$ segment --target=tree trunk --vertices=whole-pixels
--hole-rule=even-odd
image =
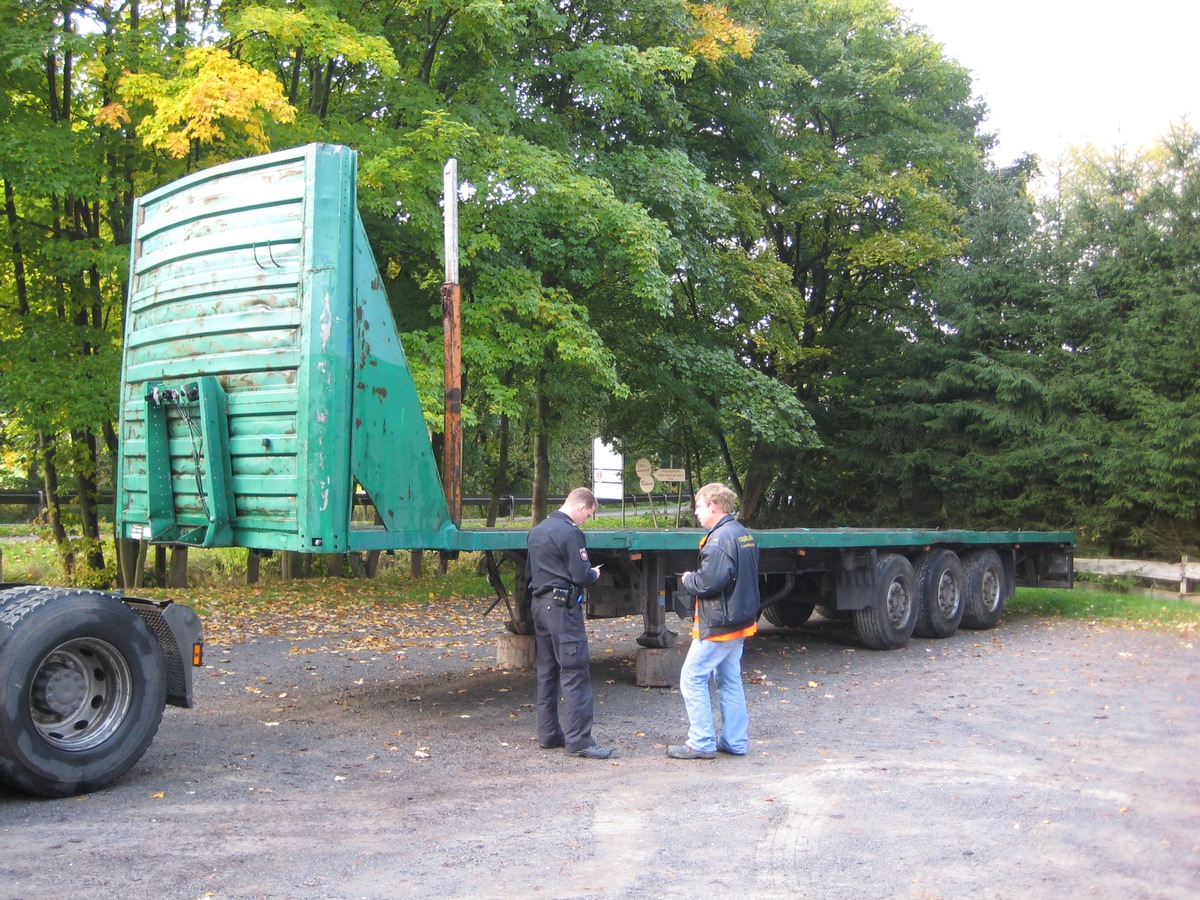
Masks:
[[[499,513],[499,498],[501,492],[507,484],[508,478],[509,430],[509,420],[507,415],[502,415],[500,421],[499,438],[499,455],[490,497],[486,525],[490,528],[495,526]]]
[[[144,559],[144,542],[139,540],[122,538],[116,533],[114,543],[114,550],[117,560],[118,587],[122,589],[136,589],[142,586],[139,580],[139,558]]]
[[[43,468],[47,513],[51,528],[58,550],[64,573],[69,576],[74,573],[75,563],[74,554],[70,546],[69,537],[63,523],[59,496],[58,473],[55,459],[56,449],[54,437],[47,438],[44,432],[38,431],[38,441]]]
[[[24,257],[19,236],[18,220],[15,202],[15,194],[9,180],[5,179],[4,187],[5,210],[11,237],[11,246],[14,271],[14,285],[17,297],[17,311],[20,316],[29,315],[28,290],[24,264]]]
[[[534,525],[548,516],[549,460],[549,437],[547,433],[547,425],[549,414],[549,403],[544,393],[539,389],[536,402],[537,411],[534,424],[533,456],[532,515]]]
[[[187,568],[189,547],[185,545],[173,545],[171,549],[170,562],[170,567],[167,582],[167,587],[178,588],[183,588],[187,586]]]
[[[758,457],[758,447],[752,452],[743,484],[743,488],[740,500],[740,517],[743,522],[753,522],[759,514],[767,491],[775,475],[774,466],[763,462]]]
[[[94,570],[103,570],[105,566],[100,534],[99,514],[97,508],[97,487],[94,475],[96,468],[96,437],[89,432],[72,431],[72,438],[76,444],[85,448],[87,459],[76,464],[77,501],[88,567]]]

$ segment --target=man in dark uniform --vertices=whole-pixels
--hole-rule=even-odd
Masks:
[[[607,759],[612,750],[598,746],[590,736],[593,722],[593,694],[590,681],[588,643],[582,606],[584,588],[598,581],[600,568],[591,566],[581,525],[595,512],[597,502],[591,490],[579,487],[572,491],[561,508],[536,525],[528,535],[526,577],[533,593],[532,610],[534,624],[537,673],[537,725],[540,746],[545,750],[564,746],[570,755],[592,759]],[[562,692],[563,712],[560,723],[558,697]]]

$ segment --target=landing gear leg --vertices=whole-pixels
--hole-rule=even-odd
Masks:
[[[644,625],[644,632],[636,638],[637,642],[642,647],[663,649],[675,645],[678,635],[666,627],[666,558],[664,554],[646,553],[642,558],[641,587],[641,596]]]

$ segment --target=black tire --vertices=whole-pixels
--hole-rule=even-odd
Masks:
[[[987,549],[965,553],[962,558],[965,586],[964,610],[961,623],[962,627],[973,629],[991,629],[997,624],[1003,612],[1006,595],[1004,567],[996,550]]]
[[[101,789],[122,775],[139,760],[155,736],[163,714],[166,697],[166,670],[161,646],[142,619],[112,594],[78,589],[42,588],[0,604],[0,733],[0,778],[19,790],[43,797],[64,797]]]
[[[10,588],[0,591],[0,615],[9,606],[14,604],[24,598],[47,591],[56,590],[55,588],[43,585],[22,585],[17,587]],[[0,626],[0,643],[2,643],[7,632],[4,628]]]
[[[796,628],[805,624],[811,616],[814,610],[814,604],[797,602],[786,598],[763,609],[761,614],[771,623],[779,627],[790,628]]]
[[[918,605],[915,576],[911,563],[898,553],[880,557],[876,565],[874,602],[868,607],[854,611],[853,616],[856,629],[860,639],[870,649],[886,650],[902,648],[910,639],[915,625]]]
[[[957,555],[952,550],[940,549],[923,554],[916,567],[916,580],[918,592],[917,618],[914,630],[915,635],[928,638],[946,638],[952,636],[958,628],[963,617],[965,588],[963,567]]]

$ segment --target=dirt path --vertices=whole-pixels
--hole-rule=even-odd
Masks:
[[[442,627],[384,633],[304,620],[271,622],[265,633],[226,647],[212,646],[197,686],[198,710],[169,710],[148,756],[113,787],[88,797],[40,802],[0,791],[0,898],[99,898],[680,897],[719,896],[842,898],[1196,898],[1200,893],[1200,670],[1195,635],[1013,617],[991,632],[962,632],[947,641],[915,641],[899,652],[860,650],[852,633],[831,621],[795,634],[768,627],[748,645],[745,667],[752,728],[751,755],[708,762],[670,761],[663,751],[686,731],[678,691],[635,686],[633,622],[591,623],[598,738],[617,749],[609,762],[583,761],[538,749],[533,737],[532,674],[492,671],[497,620],[469,619],[470,610],[449,606]]]

